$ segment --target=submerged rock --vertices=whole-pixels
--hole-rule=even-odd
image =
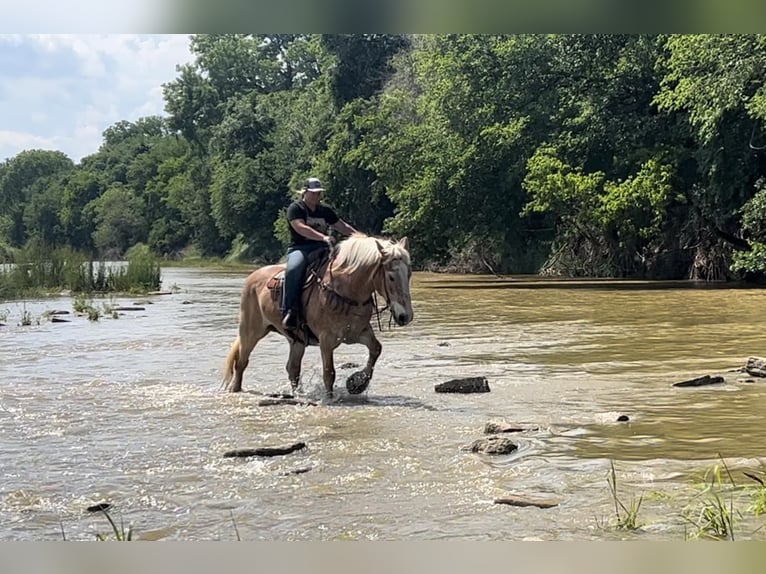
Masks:
[[[474,453],[481,453],[493,455],[500,455],[509,454],[517,450],[518,446],[509,439],[504,437],[494,436],[475,440],[470,446],[464,449]]]
[[[513,433],[528,431],[535,431],[539,430],[539,427],[525,427],[517,424],[513,424],[505,422],[490,421],[485,424],[484,431],[485,434],[490,434]]]
[[[345,362],[338,367],[338,369],[344,370],[345,369],[360,368],[360,364],[355,362]]]
[[[747,361],[746,365],[744,369],[750,376],[759,377],[766,377],[766,360],[758,357],[749,357]]]
[[[491,392],[486,377],[468,377],[464,378],[454,379],[435,385],[435,391],[438,393],[480,393]]]

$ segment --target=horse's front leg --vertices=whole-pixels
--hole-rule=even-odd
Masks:
[[[382,345],[376,337],[371,328],[366,328],[360,335],[359,342],[368,348],[368,361],[363,371],[368,379],[372,379],[373,370],[382,350]]]
[[[323,380],[327,398],[332,400],[333,396],[333,390],[336,374],[334,364],[334,351],[339,344],[337,338],[333,336],[320,336],[319,341],[320,351],[323,367]]]
[[[290,382],[293,394],[295,394],[298,388],[300,383],[301,365],[305,350],[305,345],[302,343],[295,340],[290,340],[290,347],[288,360],[286,368]]]
[[[346,383],[347,390],[352,394],[358,394],[364,392],[369,384],[373,374],[374,367],[382,351],[382,345],[375,336],[371,328],[367,328],[359,335],[358,342],[365,345],[368,349],[368,360],[366,365],[363,370],[358,371],[350,375]]]

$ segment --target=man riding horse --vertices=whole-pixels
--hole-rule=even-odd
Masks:
[[[338,217],[334,210],[321,202],[321,195],[324,190],[322,183],[319,179],[312,177],[305,180],[301,193],[301,199],[295,201],[287,208],[287,217],[291,239],[287,252],[286,268],[284,276],[284,289],[281,309],[283,326],[289,332],[297,329],[300,311],[301,292],[307,265],[311,254],[320,249],[333,246],[332,238],[328,235],[330,227],[347,236],[357,232],[353,227]]]

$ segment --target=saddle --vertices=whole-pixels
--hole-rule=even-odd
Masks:
[[[321,279],[330,261],[330,251],[326,249],[319,249],[309,254],[308,258],[308,262],[303,280],[302,292],[304,291],[313,283]],[[314,345],[318,344],[318,339],[307,325],[304,313],[303,305],[299,305],[298,310],[298,328],[294,336],[302,340],[307,344]],[[283,269],[271,277],[267,282],[267,287],[269,290],[272,300],[281,305],[284,291],[285,270]]]

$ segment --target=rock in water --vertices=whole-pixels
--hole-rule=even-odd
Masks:
[[[486,377],[467,377],[469,378],[454,379],[435,385],[435,391],[438,393],[480,393],[491,392]]]
[[[766,377],[766,360],[758,357],[749,357],[745,366],[745,370],[749,375],[757,377]]]
[[[517,450],[518,446],[509,439],[504,437],[494,436],[475,440],[472,444],[465,449],[475,453],[481,453],[491,455],[502,455],[509,454]]]

